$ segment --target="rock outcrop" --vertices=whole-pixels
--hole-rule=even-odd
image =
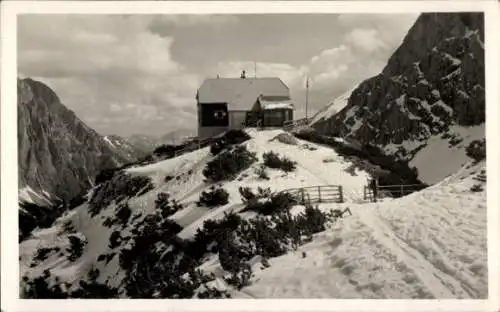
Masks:
[[[341,111],[330,118],[320,120],[312,126],[322,134],[343,137],[358,141],[362,144],[371,144],[382,148],[389,155],[393,155],[402,160],[411,160],[419,150],[425,147],[430,137],[440,136],[447,139],[451,145],[461,141],[460,135],[451,128],[456,127],[467,127],[485,124],[484,31],[484,19],[482,13],[424,13],[419,16],[399,47],[390,58],[386,66],[380,74],[364,81],[350,95],[347,106]]]
[[[56,93],[43,83],[27,78],[18,80],[18,146],[19,190],[30,188],[30,192],[43,195],[59,201],[69,201],[92,186],[95,177],[99,171],[105,168],[114,167],[130,161],[114,151],[97,132],[90,128],[62,104]]]

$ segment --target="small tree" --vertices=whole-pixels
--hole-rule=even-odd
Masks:
[[[203,191],[200,196],[199,200],[197,203],[198,206],[210,207],[215,207],[224,205],[228,203],[229,193],[225,190],[223,188],[219,187],[212,186],[208,192],[207,191]]]

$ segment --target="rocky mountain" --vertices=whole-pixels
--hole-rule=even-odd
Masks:
[[[485,120],[484,19],[482,13],[425,13],[420,15],[400,45],[389,59],[387,64],[380,74],[364,81],[352,92],[344,109],[329,118],[319,120],[312,126],[322,134],[341,137],[375,145],[382,148],[387,154],[409,162],[415,166],[427,181],[433,183],[458,170],[465,162],[464,151],[470,142],[485,138],[484,125]],[[462,156],[456,158],[457,152]]]
[[[141,134],[136,134],[126,138],[126,141],[136,149],[146,153],[149,153],[153,151],[158,145],[158,138],[154,136],[147,135]]]
[[[24,201],[39,204],[41,203],[32,199],[41,197],[45,199],[59,200],[67,202],[88,189],[93,183],[94,178],[101,169],[112,167],[125,163],[130,160],[111,148],[104,138],[84,123],[70,110],[63,105],[54,91],[41,82],[27,78],[18,80],[18,153],[20,202]]]

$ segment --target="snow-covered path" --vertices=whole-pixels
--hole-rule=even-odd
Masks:
[[[318,234],[312,242],[302,246],[296,251],[270,261],[272,267],[262,270],[259,264],[253,267],[255,274],[254,283],[245,289],[245,296],[260,298],[437,298],[487,298],[486,223],[486,197],[484,191],[471,193],[470,188],[477,182],[471,177],[440,184],[403,198],[374,204],[354,205],[348,204],[353,214],[336,223],[329,230]],[[320,208],[329,209],[332,205],[325,205]],[[302,252],[307,254],[303,259]]]

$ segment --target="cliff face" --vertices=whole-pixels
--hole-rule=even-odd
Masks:
[[[484,22],[482,13],[423,13],[416,21],[404,39],[401,45],[390,58],[386,66],[380,74],[364,81],[352,93],[345,108],[337,114],[326,120],[320,120],[312,125],[322,134],[345,137],[364,143],[374,144],[384,149],[386,153],[405,160],[411,160],[420,149],[424,148],[431,137],[440,136],[453,145],[462,140],[463,131],[454,131],[458,128],[465,128],[485,124],[484,53]]]
[[[67,201],[90,187],[96,174],[102,169],[115,166],[129,161],[112,150],[98,133],[86,125],[61,103],[54,91],[40,82],[28,78],[26,79],[18,79],[18,154],[19,176],[19,189],[29,189],[31,193],[34,192],[48,197]]]

